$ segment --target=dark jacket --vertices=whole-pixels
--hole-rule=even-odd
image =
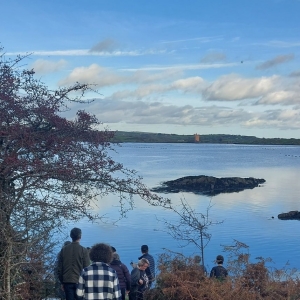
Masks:
[[[227,271],[222,265],[218,265],[218,266],[213,267],[210,273],[210,277],[212,278],[216,278],[221,281],[225,279],[225,277],[229,276]]]
[[[131,277],[128,268],[119,260],[114,260],[110,263],[110,267],[114,269],[116,271],[118,279],[119,279],[119,284],[121,289],[124,288],[128,291],[130,290]]]
[[[145,272],[146,271],[141,270],[137,267],[131,271],[131,285],[130,294],[132,294],[132,295],[137,292],[139,292],[143,293],[148,287],[148,278]],[[143,280],[143,284],[140,284],[139,281],[141,279]]]
[[[150,265],[145,271],[147,276],[149,280],[149,285],[150,287],[152,283],[155,279],[155,264],[153,256],[148,253],[144,253],[143,255],[138,258],[139,260],[143,258],[147,259],[149,261]]]
[[[82,270],[86,267],[90,265],[90,261],[89,257],[88,250],[79,244],[79,242],[72,242],[72,243],[62,248],[59,255],[58,269],[58,273],[59,279],[61,283],[78,283],[79,277]]]

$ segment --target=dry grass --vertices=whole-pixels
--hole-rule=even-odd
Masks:
[[[200,299],[211,300],[257,300],[261,299],[274,300],[288,299],[293,300],[300,299],[300,282],[298,278],[293,277],[284,270],[279,270],[271,271],[265,265],[265,261],[261,260],[257,263],[253,264],[248,263],[240,264],[241,270],[236,270],[239,275],[231,276],[222,282],[205,277],[200,267],[194,264],[193,259],[178,255],[162,254],[159,260],[158,267],[160,271],[156,281],[156,288],[149,291],[145,294],[144,300],[196,300]],[[237,259],[242,259],[238,256]]]

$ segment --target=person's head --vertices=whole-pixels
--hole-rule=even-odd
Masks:
[[[139,260],[137,265],[140,270],[146,270],[149,265],[150,267],[150,264],[148,260],[144,258],[143,258]]]
[[[103,243],[99,243],[92,246],[92,247],[89,253],[89,254],[91,261],[96,262],[101,262],[109,264],[112,260],[112,257],[113,253],[111,248],[112,247],[108,245]]]
[[[82,233],[80,228],[73,228],[70,233],[70,236],[73,242],[76,241],[80,240],[81,238]]]
[[[120,260],[119,254],[115,252],[113,252],[112,257],[113,260]]]
[[[147,245],[142,245],[141,248],[141,252],[144,253],[148,253],[149,250]]]
[[[218,255],[216,258],[217,265],[218,264],[223,264],[224,260],[224,257],[222,255]]]
[[[201,257],[199,255],[195,255],[194,257],[194,261],[196,264],[200,264],[201,262]]]

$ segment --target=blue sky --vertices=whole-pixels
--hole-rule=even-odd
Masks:
[[[1,9],[0,28],[0,42],[7,56],[32,53],[26,61],[26,67],[35,69],[37,77],[52,88],[78,82],[95,84],[101,95],[87,95],[96,99],[91,104],[75,105],[67,115],[71,118],[74,109],[84,109],[93,113],[107,126],[113,130],[140,131],[185,134],[238,134],[265,137],[300,138],[300,0],[218,0],[202,1],[198,0],[176,1],[162,0],[140,1],[126,0],[44,1],[0,0]]]

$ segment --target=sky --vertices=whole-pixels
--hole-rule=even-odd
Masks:
[[[1,13],[0,24],[0,42],[7,57],[14,57],[18,54],[31,54],[24,63],[25,68],[33,68],[38,78],[52,89],[70,85],[76,82],[94,84],[99,93],[87,96],[95,101],[88,104],[74,105],[67,115],[71,118],[75,109],[84,109],[94,114],[111,130],[154,132],[181,134],[228,134],[251,135],[259,137],[300,138],[300,0],[202,0],[153,0],[149,1],[139,0],[53,0],[49,1],[27,0],[0,0]]]

